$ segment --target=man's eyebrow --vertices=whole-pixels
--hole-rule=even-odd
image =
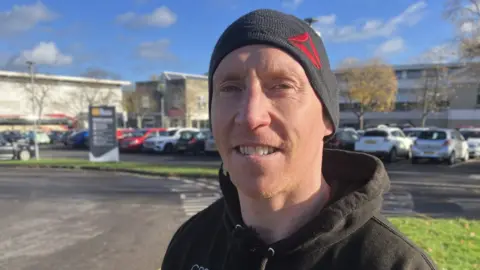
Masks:
[[[219,73],[214,75],[213,80],[214,82],[218,83],[228,81],[236,81],[243,80],[245,77],[246,76],[237,72],[221,72]]]

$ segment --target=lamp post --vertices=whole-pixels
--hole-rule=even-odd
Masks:
[[[308,23],[310,27],[314,24],[313,23],[317,22],[318,20],[318,19],[311,17],[307,18],[305,18],[304,21]]]
[[[161,122],[161,126],[165,128],[165,105],[166,86],[166,83],[164,78],[162,78],[162,79],[158,81],[157,87],[157,91],[160,93],[161,97],[160,102]]]
[[[35,153],[35,159],[38,160],[40,159],[37,138],[37,124],[38,126],[37,119],[38,116],[36,111],[37,110],[36,105],[36,99],[35,101],[36,96],[35,83],[34,78],[34,74],[33,70],[35,63],[32,61],[27,61],[26,63],[28,66],[30,75],[31,85],[32,105],[32,109],[34,116],[34,120],[33,118],[34,123],[33,134]]]

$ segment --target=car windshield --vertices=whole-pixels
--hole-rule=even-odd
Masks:
[[[147,130],[138,130],[131,132],[127,134],[125,134],[125,137],[142,137],[149,131]]]
[[[418,137],[422,131],[416,130],[410,130],[408,131],[404,131],[404,134],[408,137]]]
[[[461,133],[464,137],[464,138],[468,140],[470,138],[480,139],[480,131],[462,131]]]
[[[364,133],[363,137],[387,137],[388,135],[389,134],[385,131],[381,130],[369,130]]]
[[[446,132],[442,131],[424,131],[419,134],[418,139],[427,140],[444,140],[448,137],[447,136]]]
[[[202,140],[210,137],[211,132],[207,131],[203,131],[205,132],[199,132],[196,136],[197,139]]]
[[[159,135],[162,136],[174,136],[176,134],[177,130],[178,129],[174,129],[174,130],[165,131],[159,132]]]

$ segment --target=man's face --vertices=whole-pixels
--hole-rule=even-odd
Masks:
[[[218,150],[233,183],[242,194],[254,198],[269,198],[281,193],[287,193],[301,183],[312,166],[321,166],[324,136],[331,134],[333,128],[324,120],[321,103],[314,92],[302,66],[288,54],[276,48],[260,45],[251,45],[233,51],[222,60],[213,76],[212,117],[212,127]]]

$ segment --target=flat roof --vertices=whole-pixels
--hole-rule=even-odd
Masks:
[[[464,63],[460,63],[456,62],[458,63],[430,63],[410,64],[394,65],[390,65],[395,71],[414,70],[422,70],[429,69],[440,66],[442,67],[453,68],[463,68],[468,66]],[[346,69],[344,68],[334,69],[334,73],[340,73]],[[384,64],[388,65],[390,64],[386,63]]]
[[[177,72],[165,71],[161,74],[168,80],[181,79],[190,79],[188,78],[197,79],[208,79],[208,76],[202,75],[193,74],[183,73]]]
[[[124,86],[132,84],[128,81],[115,80],[103,79],[99,79],[83,77],[64,76],[56,75],[49,75],[45,74],[35,73],[34,76],[35,79],[51,80],[56,81],[60,81],[76,83],[89,83],[96,84],[113,85]],[[0,77],[13,78],[24,78],[29,79],[31,74],[24,72],[18,72],[6,71],[0,70]]]

